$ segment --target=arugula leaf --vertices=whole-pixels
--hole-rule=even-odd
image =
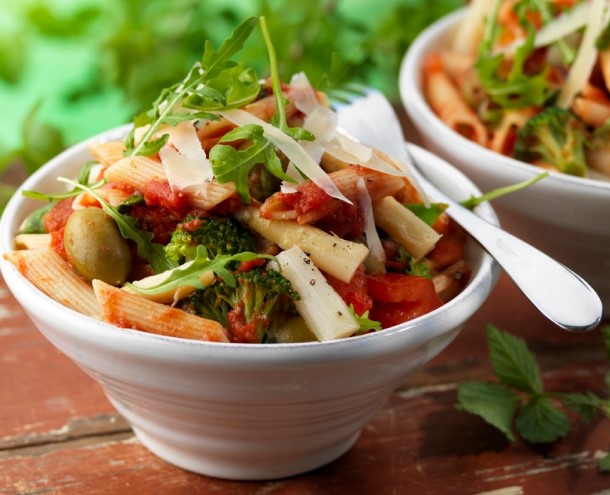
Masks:
[[[183,80],[163,90],[153,104],[152,108],[134,119],[134,127],[125,140],[125,155],[132,156],[142,154],[150,156],[158,152],[168,140],[167,133],[156,139],[152,139],[162,124],[174,124],[181,119],[193,119],[191,113],[180,110],[184,107],[204,112],[241,106],[257,97],[260,88],[254,70],[229,61],[230,57],[239,51],[257,23],[257,18],[249,18],[236,28],[228,39],[224,41],[216,53],[211,41],[206,41],[202,59],[192,67]],[[135,142],[135,128],[149,125],[137,146]]]
[[[406,209],[407,208],[427,224],[427,225],[432,226],[436,222],[443,212],[447,209],[448,205],[444,203],[431,203],[429,207],[427,207],[423,204],[417,203],[412,203],[410,204],[405,204]]]
[[[494,189],[477,197],[472,195],[466,200],[460,202],[461,205],[467,208],[473,208],[484,202],[493,200],[502,197],[502,196],[516,192],[531,186],[549,175],[548,172],[542,172],[534,177],[518,183],[507,186]]]
[[[65,182],[90,194],[99,202],[105,212],[116,222],[123,237],[136,243],[138,256],[149,261],[153,270],[157,273],[173,268],[177,265],[165,257],[164,245],[152,242],[153,234],[149,232],[139,229],[135,218],[129,216],[121,213],[114,207],[108,203],[91,188],[68,179],[62,178],[58,178],[59,181]]]
[[[511,425],[513,417],[519,405],[519,398],[510,388],[500,384],[491,383],[487,383],[479,381],[469,381],[459,385],[458,390],[458,409],[478,415],[483,418],[486,422],[498,428],[511,442],[515,440]]]
[[[174,291],[181,287],[188,286],[197,289],[202,289],[206,287],[201,278],[202,273],[213,272],[224,280],[227,285],[234,288],[236,283],[233,274],[226,268],[228,264],[234,261],[250,261],[261,258],[274,259],[270,256],[251,252],[244,252],[233,255],[217,255],[214,259],[209,259],[207,250],[204,246],[198,245],[195,259],[187,264],[174,268],[169,276],[159,284],[155,286],[145,288],[129,283],[125,285],[139,294],[154,295],[170,291]]]
[[[531,25],[531,14],[538,12],[542,20],[542,24],[545,25],[552,21],[557,10],[557,5],[546,0],[519,0],[513,8],[517,15],[520,23],[523,28],[528,29]],[[560,39],[555,42],[560,50],[563,60],[566,65],[571,65],[576,53],[564,39]]]
[[[362,315],[358,315],[355,311],[353,304],[350,304],[348,308],[358,323],[360,328],[356,331],[355,335],[359,335],[367,333],[371,331],[378,331],[382,330],[380,322],[373,320],[369,319],[369,310],[365,311]]]
[[[547,78],[548,66],[536,75],[529,75],[524,72],[525,63],[534,50],[535,31],[531,28],[524,43],[515,50],[515,54],[510,71],[506,77],[502,76],[505,61],[502,53],[494,54],[491,50],[491,43],[489,39],[485,41],[474,66],[481,81],[481,85],[492,101],[504,108],[511,109],[532,106],[542,106],[554,93]],[[492,20],[487,24],[493,24],[497,21]]]
[[[62,193],[48,194],[30,190],[23,190],[21,195],[39,200],[46,200],[54,202],[64,199],[76,196],[82,192],[81,187],[75,187],[70,190]],[[79,174],[77,181],[78,184],[86,186],[93,190],[97,189],[106,184],[106,180],[102,179],[94,183],[89,183],[89,178],[92,167],[97,163],[93,161],[89,161],[84,165]]]
[[[27,216],[18,234],[37,234],[46,233],[46,229],[44,225],[43,220],[44,215],[54,207],[56,203],[55,202],[51,202],[46,205],[36,210]]]
[[[272,86],[276,104],[276,112],[272,120],[273,124],[294,139],[299,140],[305,140],[312,141],[316,138],[314,135],[302,128],[290,128],[287,123],[285,109],[286,103],[286,99],[282,93],[281,82],[278,69],[275,49],[269,34],[265,17],[261,15],[260,20],[261,28],[267,49],[269,58],[272,83]]]
[[[586,422],[592,421],[597,415],[600,410],[608,417],[610,417],[610,401],[606,401],[600,398],[595,394],[591,392],[587,392],[583,393],[572,393],[560,394],[559,397],[567,408],[579,414],[581,421]]]
[[[234,182],[239,196],[244,203],[249,204],[251,200],[248,179],[250,170],[260,162],[267,170],[280,179],[294,182],[292,178],[285,174],[280,160],[272,143],[264,137],[263,129],[259,126],[252,124],[248,124],[229,131],[210,151],[209,158],[211,166],[215,176],[219,183]],[[224,143],[234,142],[244,140],[250,143],[247,147],[238,149]]]
[[[494,371],[502,383],[532,394],[541,394],[543,390],[537,363],[533,355],[529,350],[524,340],[501,331],[492,325],[488,325],[486,329],[491,360]]]
[[[420,276],[432,280],[432,271],[431,267],[429,263],[425,258],[415,259],[412,256],[409,262],[409,267],[406,274]]]
[[[553,404],[546,396],[534,396],[519,412],[515,422],[517,430],[523,439],[532,443],[548,443],[553,442],[567,435],[570,429],[570,423],[566,415],[553,405]]]

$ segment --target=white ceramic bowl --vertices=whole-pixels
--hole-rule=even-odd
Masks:
[[[2,258],[0,266],[8,287],[46,338],[102,385],[112,404],[129,420],[142,443],[166,461],[198,473],[230,479],[272,479],[298,474],[328,463],[346,452],[357,439],[361,430],[408,374],[420,367],[448,345],[468,318],[480,307],[494,286],[498,273],[495,263],[473,243],[468,248],[472,277],[464,291],[455,299],[434,312],[402,325],[373,334],[323,343],[263,345],[225,344],[185,340],[118,328],[71,311],[41,293]],[[24,183],[22,189],[51,191],[57,187],[56,176],[73,177],[90,156],[83,142],[53,159]],[[12,238],[22,219],[41,203],[24,197],[18,192],[10,201],[0,222],[0,251],[12,251]],[[471,182],[441,160],[421,149],[415,149],[417,155],[439,179],[444,177],[454,195],[461,200],[477,192]],[[93,139],[107,140],[125,135],[125,128],[103,134]],[[498,222],[489,205],[479,207],[479,214],[493,222]]]
[[[610,317],[610,182],[552,173],[548,177],[530,188],[493,201],[503,227],[533,244],[572,269],[584,278],[596,289],[604,304],[604,314]],[[466,11],[460,9],[433,24],[419,35],[404,57],[400,71],[399,86],[402,100],[406,110],[426,147],[461,170],[483,191],[523,181],[540,173],[541,169],[486,149],[466,139],[448,127],[436,116],[427,103],[422,92],[421,67],[426,54],[440,49]]]

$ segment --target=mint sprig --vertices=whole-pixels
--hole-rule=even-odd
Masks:
[[[546,391],[543,386],[538,363],[523,339],[511,335],[490,324],[486,328],[491,363],[498,382],[471,381],[460,384],[458,388],[458,409],[480,416],[485,421],[500,430],[511,443],[516,440],[515,430],[523,440],[533,444],[554,442],[568,435],[570,428],[570,421],[564,410],[578,414],[581,421],[590,422],[601,413],[610,419],[610,400],[601,398],[593,392],[573,393]],[[610,360],[610,325],[601,329],[608,356]],[[598,467],[601,471],[610,472],[610,453],[600,460]]]

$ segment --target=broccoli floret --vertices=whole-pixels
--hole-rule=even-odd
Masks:
[[[204,317],[217,320],[229,330],[231,340],[235,342],[258,343],[267,341],[267,333],[271,326],[275,326],[294,312],[293,302],[299,300],[300,296],[292,287],[290,281],[279,272],[275,270],[262,267],[255,267],[248,271],[235,273],[235,287],[222,280],[204,289],[196,291],[183,304],[181,308]]]
[[[198,245],[202,245],[207,249],[209,257],[213,258],[220,254],[236,254],[248,251],[257,252],[256,239],[251,230],[232,217],[228,216],[219,217],[215,216],[200,217],[189,215],[175,230],[170,241],[165,247],[165,253],[168,259],[180,264],[195,258]]]
[[[585,125],[569,111],[556,107],[549,107],[539,114],[529,119],[524,126],[518,133],[514,154],[515,158],[531,163],[541,161],[554,166],[563,173],[580,176],[584,176],[587,169],[585,154],[586,132]]]

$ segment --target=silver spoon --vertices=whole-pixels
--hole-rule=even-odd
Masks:
[[[419,169],[403,137],[402,128],[393,108],[384,95],[375,90],[368,90],[365,96],[360,96],[349,104],[338,107],[339,127],[363,143],[378,149],[410,165],[426,193],[436,200],[448,204],[447,213],[458,223],[491,255],[524,294],[542,314],[561,328],[575,332],[587,331],[596,327],[602,319],[602,303],[598,295],[585,280],[565,266],[517,237],[486,221],[444,194],[424,177],[425,171]]]

